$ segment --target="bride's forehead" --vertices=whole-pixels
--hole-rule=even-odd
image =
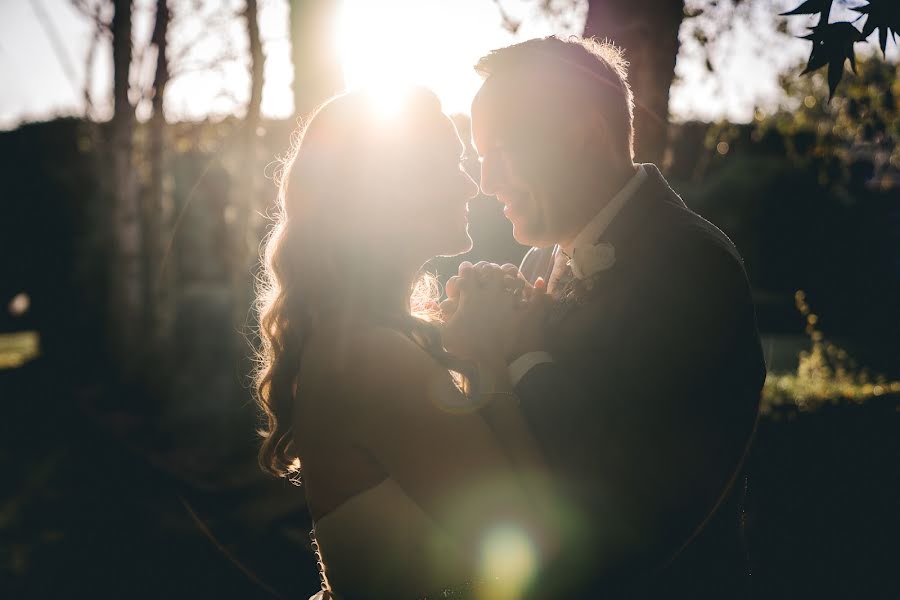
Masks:
[[[457,129],[451,119],[445,115],[441,114],[414,125],[412,129],[414,143],[422,144],[433,150],[460,153],[465,149],[459,137]]]

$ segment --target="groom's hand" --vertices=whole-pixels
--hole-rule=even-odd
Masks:
[[[450,279],[446,287],[448,298],[441,306],[445,321],[443,332],[445,347],[452,353],[481,362],[505,365],[509,360],[525,352],[543,348],[543,324],[545,312],[545,299],[541,285],[532,287],[521,275],[516,267],[510,264],[501,266],[491,263],[482,262],[475,265],[464,263],[460,265],[459,274]]]
[[[461,287],[472,284],[479,285],[489,277],[495,275],[499,272],[503,274],[505,287],[510,291],[520,293],[523,298],[527,298],[531,287],[515,265],[508,263],[501,266],[496,264],[482,261],[474,265],[470,262],[464,261],[459,265],[458,274],[449,279],[445,288],[447,299],[440,303],[440,308],[444,321],[449,320],[458,308]]]

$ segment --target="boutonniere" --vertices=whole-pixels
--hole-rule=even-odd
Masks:
[[[576,248],[567,264],[573,276],[559,292],[551,314],[551,321],[560,321],[573,307],[587,303],[593,294],[590,293],[603,276],[610,271],[616,262],[615,247],[606,241],[595,245],[582,248]]]
[[[574,248],[573,257],[567,262],[574,276],[583,282],[584,287],[589,290],[592,288],[599,274],[612,268],[616,261],[615,247],[607,242],[602,242],[595,245]]]

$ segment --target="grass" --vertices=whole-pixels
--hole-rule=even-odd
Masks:
[[[17,368],[32,360],[40,355],[40,341],[39,334],[34,331],[24,331],[20,332],[0,334],[0,370]]]
[[[803,291],[798,291],[795,295],[796,307],[806,321],[806,332],[811,341],[811,349],[800,353],[798,369],[794,372],[769,374],[764,385],[761,409],[763,415],[771,415],[781,407],[795,407],[801,411],[813,411],[825,404],[838,404],[844,402],[860,404],[871,398],[893,394],[900,394],[900,381],[891,381],[882,375],[874,375],[864,368],[860,368],[847,351],[828,341],[818,327],[818,316],[811,311]]]

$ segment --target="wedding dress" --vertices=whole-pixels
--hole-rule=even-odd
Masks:
[[[468,575],[462,566],[458,551],[449,537],[392,478],[387,478],[379,484],[355,495],[315,522],[313,530],[325,583],[333,592],[334,597],[342,600],[360,598],[419,598],[432,594],[437,595],[444,587],[465,582]]]

